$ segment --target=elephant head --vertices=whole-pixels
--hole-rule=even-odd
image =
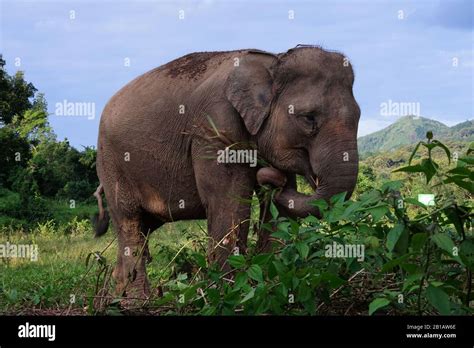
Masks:
[[[286,173],[303,175],[308,181],[315,191],[313,195],[305,195],[297,192],[295,183],[291,179],[275,200],[288,216],[301,217],[311,214],[319,215],[317,210],[307,203],[320,198],[327,199],[336,193],[347,192],[350,197],[355,186],[358,172],[357,133],[360,110],[353,94],[354,73],[350,64],[344,56],[335,52],[329,52],[314,46],[295,47],[280,55],[258,54],[246,56],[228,78],[225,91],[227,98],[243,119],[246,128],[257,145],[259,155],[277,169]],[[260,174],[260,179],[265,183],[265,176]]]

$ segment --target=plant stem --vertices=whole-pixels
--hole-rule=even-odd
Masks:
[[[425,279],[429,278],[428,277],[428,273],[430,260],[431,252],[430,242],[429,238],[426,242],[425,246],[426,254],[426,261],[422,278],[421,277],[418,293],[418,298],[417,302],[418,306],[418,314],[422,316],[421,303],[421,296]]]

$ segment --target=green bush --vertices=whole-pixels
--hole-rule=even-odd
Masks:
[[[361,299],[365,308],[359,312],[372,314],[378,311],[394,314],[472,314],[474,310],[471,305],[472,272],[474,268],[474,236],[472,230],[472,200],[461,201],[452,193],[454,185],[472,195],[474,147],[457,160],[455,167],[442,169],[431,155],[434,148],[440,148],[451,158],[450,150],[428,134],[428,141],[417,145],[407,165],[395,171],[409,173],[422,173],[431,193],[437,194],[435,206],[426,206],[414,198],[401,195],[402,181],[387,182],[375,189],[367,191],[354,200],[344,201],[345,192],[332,197],[329,202],[322,200],[314,202],[322,214],[322,220],[312,216],[296,221],[278,215],[276,207],[271,205],[273,220],[262,227],[270,230],[277,243],[273,252],[266,254],[233,255],[227,260],[232,268],[231,272],[221,272],[213,266],[209,267],[203,253],[195,253],[187,258],[199,270],[191,279],[187,273],[180,273],[175,278],[161,281],[163,296],[150,302],[169,314],[248,314],[320,314],[332,305],[338,295],[349,300],[348,308]],[[427,156],[412,164],[413,156],[422,147],[427,148]],[[346,250],[353,250],[353,254],[348,256]]]

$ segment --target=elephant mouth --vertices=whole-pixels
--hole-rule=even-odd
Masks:
[[[316,175],[312,173],[310,174],[305,175],[305,178],[308,183],[313,190],[316,191],[319,186],[319,177]]]
[[[288,179],[291,178],[292,173],[287,171],[282,171],[275,168],[267,167],[265,168],[261,168],[257,173],[257,181],[260,185],[271,184],[277,187],[283,187],[288,184],[288,188],[289,187],[297,191],[297,182],[290,179],[288,182]],[[309,172],[305,175],[302,175],[310,186],[315,193],[321,185],[321,181],[319,177],[311,172]]]

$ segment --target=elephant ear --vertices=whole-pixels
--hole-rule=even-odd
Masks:
[[[273,98],[273,94],[272,90],[273,80],[269,71],[262,61],[253,57],[247,57],[241,58],[238,66],[234,66],[232,72],[229,76],[226,83],[225,90],[226,97],[241,116],[248,131],[253,135],[257,134],[264,121],[269,114]]]

